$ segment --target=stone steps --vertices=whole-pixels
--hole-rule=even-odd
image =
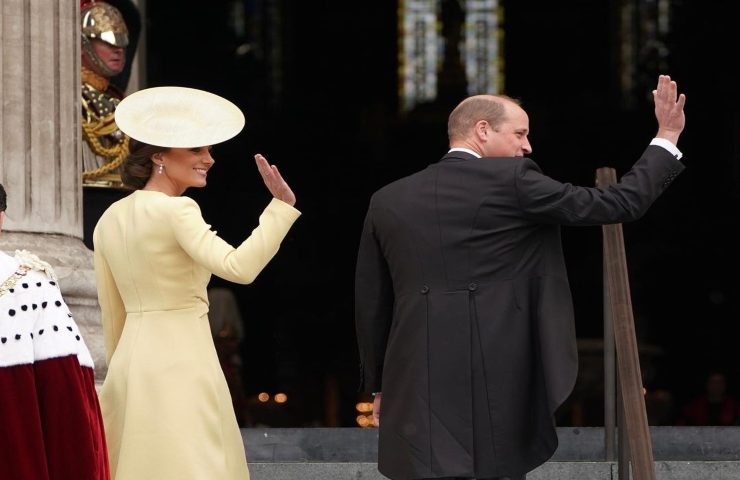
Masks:
[[[284,462],[268,463],[256,462],[249,465],[252,480],[388,480],[378,472],[375,463],[338,462],[334,463],[312,462]],[[740,480],[740,462],[726,461],[656,461],[656,480]],[[548,462],[527,475],[527,480],[618,480],[617,467],[613,462]]]
[[[294,429],[242,429],[242,435],[245,442],[252,480],[382,480],[386,478],[377,471],[377,430],[354,428],[298,428]],[[656,466],[657,480],[740,480],[740,427],[650,427]],[[603,428],[558,428],[559,447],[551,460],[529,474],[527,480],[618,480],[616,462],[605,462]]]

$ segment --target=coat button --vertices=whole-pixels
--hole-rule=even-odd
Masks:
[[[474,291],[477,290],[478,287],[476,283],[470,283],[468,286],[468,290],[470,291]]]
[[[420,289],[420,293],[423,294],[427,294],[429,291],[429,287],[426,285],[425,285]]]

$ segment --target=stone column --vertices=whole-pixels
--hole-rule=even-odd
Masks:
[[[106,369],[99,309],[97,302],[91,252],[82,243],[82,219],[80,101],[80,61],[79,0],[2,0],[0,6],[0,180],[8,192],[8,206],[3,231],[0,235],[0,248],[11,254],[17,249],[27,249],[53,265],[58,276],[62,291],[95,361],[97,381],[104,379]]]
[[[126,94],[129,95],[146,87],[147,83],[146,74],[147,29],[146,28],[147,21],[146,4],[146,0],[132,0],[139,10],[141,18],[142,27],[135,55],[132,64],[131,73]]]

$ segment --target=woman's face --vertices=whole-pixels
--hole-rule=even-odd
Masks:
[[[211,147],[180,148],[171,148],[166,151],[154,154],[152,158],[154,162],[152,176],[158,181],[163,181],[172,187],[172,193],[178,195],[184,192],[188,187],[202,187],[206,186],[207,172],[215,162],[210,153]],[[159,172],[161,164],[163,166],[161,175]]]

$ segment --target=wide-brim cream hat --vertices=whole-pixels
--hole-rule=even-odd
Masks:
[[[232,138],[241,131],[245,123],[244,115],[238,107],[231,102],[217,95],[198,89],[168,86],[169,87],[156,87],[140,90],[124,98],[115,109],[115,121],[120,130],[133,139],[152,145],[173,148],[190,148],[214,145]]]

